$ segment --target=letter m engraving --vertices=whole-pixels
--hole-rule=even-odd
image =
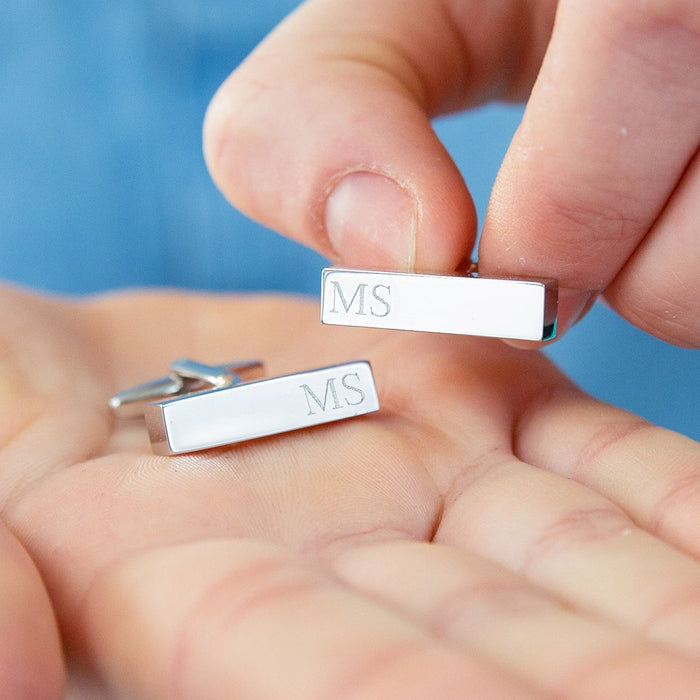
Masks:
[[[348,302],[338,281],[332,280],[331,283],[333,287],[333,304],[330,313],[341,313],[336,306],[339,299],[346,315],[352,312],[351,310],[356,301],[358,301],[356,315],[366,315],[365,306],[365,291],[368,285],[364,283],[359,284]]]
[[[335,378],[331,377],[326,382],[325,392],[322,401],[307,384],[299,385],[304,393],[308,409],[308,415],[315,415],[314,406],[324,412],[329,401],[329,396],[332,400],[332,408],[334,411],[343,407],[339,400],[335,383]]]

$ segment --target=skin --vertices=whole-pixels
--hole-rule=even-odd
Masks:
[[[494,187],[478,251],[480,272],[557,278],[561,283],[560,334],[577,321],[600,294],[629,321],[664,340],[683,346],[700,348],[700,249],[696,227],[700,208],[700,5],[696,0],[500,0],[485,2],[478,0],[310,0],[289,18],[226,81],[211,104],[204,129],[205,155],[214,179],[229,200],[251,216],[347,265],[449,272],[461,268],[473,252],[476,217],[467,186],[430,126],[430,118],[494,100],[528,100],[524,117],[506,155]]]
[[[58,698],[69,667],[69,698],[341,698],[696,697],[700,690],[700,445],[579,392],[544,356],[483,339],[320,326],[315,303],[279,298],[126,293],[74,302],[49,300],[4,287],[0,295],[0,493],[4,530],[0,531],[0,677],[6,698]],[[207,362],[263,357],[270,376],[366,357],[373,365],[382,407],[377,414],[225,448],[169,458],[152,455],[140,422],[115,422],[106,401],[115,391],[164,373],[171,357],[188,356]]]

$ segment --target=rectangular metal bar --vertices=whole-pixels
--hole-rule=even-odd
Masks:
[[[324,269],[322,277],[321,320],[325,324],[446,333],[540,341],[553,338],[556,333],[558,286],[556,280],[493,278],[474,276],[436,275],[358,270],[331,267]]]
[[[171,455],[205,449],[335,421],[372,412],[380,408],[370,364],[364,360],[274,378],[239,384],[235,386],[196,393],[148,405],[144,413],[153,449],[157,454]]]

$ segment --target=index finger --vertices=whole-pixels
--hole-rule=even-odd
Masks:
[[[659,217],[697,150],[700,133],[700,15],[693,0],[643,3],[561,1],[554,31],[520,128],[512,142],[495,185],[479,251],[480,267],[483,272],[556,277],[565,291],[567,306],[563,325],[570,325],[595,295],[609,287]],[[697,325],[671,316],[683,306],[668,298],[668,290],[651,278],[647,280],[644,300],[626,303],[628,317],[656,335],[683,344],[697,344]],[[673,289],[695,299],[698,257],[684,247],[684,236],[676,236],[677,255],[666,255],[667,261],[684,256],[687,268]],[[660,277],[671,277],[679,271],[665,268],[660,260]],[[651,307],[635,317],[630,307]],[[683,313],[692,314],[692,305],[686,304]]]

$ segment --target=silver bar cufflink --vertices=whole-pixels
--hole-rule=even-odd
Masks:
[[[345,419],[377,411],[379,403],[371,368],[367,361],[357,361],[273,378],[234,382],[222,387],[212,386],[208,389],[157,400],[144,406],[143,413],[154,453],[172,455],[212,448]],[[200,365],[196,373],[198,381],[209,366]],[[215,377],[219,367],[213,367],[209,378]],[[109,402],[114,407],[116,396]]]
[[[322,272],[321,320],[324,324],[445,333],[539,341],[555,338],[558,298],[558,286],[556,280],[481,277],[474,273],[464,276],[375,271],[328,267]]]

